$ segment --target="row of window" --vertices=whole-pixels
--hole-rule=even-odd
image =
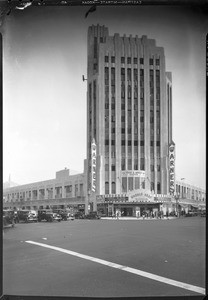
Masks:
[[[117,183],[113,182],[111,184],[111,194],[116,194],[116,184]],[[105,182],[105,194],[109,194],[110,190],[109,189],[109,182]]]
[[[145,168],[144,158],[141,158],[140,161],[140,170],[144,170]],[[128,168],[126,169],[131,170],[132,170],[132,159],[127,159]],[[126,170],[125,161],[125,159],[122,159],[121,164],[121,170]],[[134,162],[134,170],[138,170],[138,159],[135,159]],[[116,171],[116,167],[113,163],[111,166],[111,171]],[[105,171],[108,172],[109,170],[109,166],[110,168],[109,164],[105,164]],[[160,171],[160,167],[161,166],[157,165],[158,169],[158,171]]]
[[[121,115],[121,122],[125,122],[126,118],[126,117],[125,115]],[[128,111],[128,119],[130,119],[132,116],[132,111]],[[152,116],[150,116],[150,123],[152,123],[153,125],[154,121],[154,117]],[[134,116],[134,122],[138,122],[138,116]],[[144,120],[144,117],[140,117],[140,120],[143,124]],[[158,117],[157,120],[158,125],[160,120]],[[129,120],[129,125],[130,123],[131,125],[131,120]]]
[[[134,146],[138,146],[138,140],[134,140],[134,142],[131,140],[126,141],[128,140],[121,140],[121,145],[123,146],[127,145],[130,146],[134,144]],[[155,143],[158,148],[160,145],[160,141],[156,141]],[[109,145],[109,140],[105,140],[105,145]],[[140,146],[144,146],[144,141],[140,141]],[[154,141],[150,141],[150,146],[154,146]]]
[[[35,190],[26,192],[18,193],[12,193],[7,195],[8,200],[9,198],[14,199],[14,198],[21,199],[37,198],[39,194],[39,198],[45,197],[47,195],[53,195],[53,188],[49,188],[45,194],[45,189]],[[66,196],[72,196],[72,192],[73,186],[71,185],[67,186],[64,186],[64,188]],[[55,187],[55,192],[54,197],[58,195],[62,195],[62,187]],[[75,196],[77,196],[78,190],[78,184],[75,184],[74,186]],[[83,196],[83,184],[80,184],[80,195]]]
[[[144,63],[144,58],[139,58],[139,61],[137,57],[131,58],[133,57],[121,57],[120,60],[122,64],[125,64],[127,61],[127,64],[132,64],[130,63],[138,64],[138,60],[139,62],[139,63],[143,65]],[[109,63],[107,62],[111,61],[111,63],[115,63],[115,56],[110,56],[110,57],[106,55],[105,58],[105,63]],[[157,58],[155,60],[155,65],[159,66],[160,64],[160,60],[161,59]],[[155,59],[151,58],[149,60],[149,65],[154,65],[154,60]]]
[[[138,79],[138,69],[135,69],[127,68],[127,80],[130,84],[131,83],[132,77],[132,69],[133,71],[134,81],[137,81]],[[121,81],[123,86],[125,83],[125,73],[126,69],[125,68],[121,68]],[[159,87],[160,83],[160,71],[158,70],[156,70],[156,86]],[[154,78],[154,73],[152,69],[150,69],[150,84],[151,88],[153,86]],[[106,84],[109,80],[109,68],[107,67],[105,67],[105,78]],[[115,68],[111,68],[111,80],[115,80]],[[144,73],[144,69],[139,69],[140,75],[140,79],[142,78],[143,80]]]

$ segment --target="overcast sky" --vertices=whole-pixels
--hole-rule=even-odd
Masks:
[[[96,11],[84,17],[89,7],[34,7],[30,6],[24,10],[14,10],[4,21],[1,26],[3,37],[3,181],[7,181],[11,173],[11,180],[19,184],[24,184],[54,178],[55,172],[66,167],[83,173],[86,154],[86,97],[87,87],[86,82],[82,82],[82,75],[87,75],[87,32],[89,25],[98,24],[108,26],[110,35],[115,33],[140,36],[145,35],[156,40],[157,46],[165,47],[166,69],[172,72],[173,90],[173,139],[176,145],[176,178],[185,178],[185,182],[205,188],[205,111],[206,107],[205,86],[205,68],[206,54],[205,41],[208,30],[207,16],[200,10],[177,7],[142,6],[122,7],[104,7],[98,6]]]

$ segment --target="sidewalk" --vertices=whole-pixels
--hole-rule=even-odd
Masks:
[[[153,221],[164,220],[168,220],[177,219],[177,217],[171,216],[170,217],[166,217],[159,219],[161,218],[144,218],[143,220],[143,217],[138,217],[140,218],[134,217],[118,217],[120,218],[112,217],[101,217],[101,220],[112,220],[116,221],[118,220],[123,221],[127,220],[132,221]]]

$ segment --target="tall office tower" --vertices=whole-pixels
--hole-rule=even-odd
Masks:
[[[87,163],[89,190],[92,182],[92,172],[94,172],[94,187],[97,195],[120,194],[139,189],[144,189],[159,194],[168,194],[170,190],[170,181],[169,166],[170,162],[169,147],[172,142],[172,90],[171,73],[166,72],[165,63],[164,48],[156,46],[155,40],[142,36],[141,38],[116,34],[109,36],[108,30],[105,26],[93,25],[88,28],[88,65],[87,126]],[[96,165],[92,166],[92,144],[93,138],[96,145]]]

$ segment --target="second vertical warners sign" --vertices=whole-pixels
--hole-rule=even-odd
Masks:
[[[94,193],[96,189],[96,146],[95,139],[93,138],[91,146],[91,189]]]

